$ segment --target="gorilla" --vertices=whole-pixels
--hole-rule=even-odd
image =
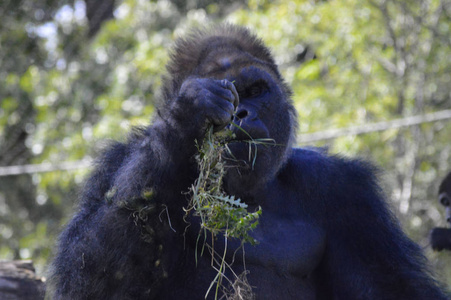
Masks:
[[[440,185],[439,188],[438,195],[439,193],[439,201],[443,206],[447,207],[451,206],[451,171],[443,180]]]
[[[447,299],[445,293],[429,272],[421,249],[403,233],[397,221],[389,210],[377,181],[375,168],[367,162],[329,155],[323,150],[294,148],[297,116],[292,102],[290,88],[286,85],[270,52],[261,40],[244,28],[231,25],[223,25],[212,28],[195,30],[176,41],[163,81],[161,101],[151,126],[134,130],[125,143],[113,143],[96,162],[96,167],[82,192],[78,211],[62,233],[49,278],[52,299],[230,299],[235,277],[244,278],[253,293],[235,295],[237,299]],[[187,192],[200,173],[195,157],[198,152],[196,145],[211,127],[218,131],[228,127],[236,134],[229,144],[230,152],[239,163],[227,166],[223,184],[224,190],[248,205],[248,211],[262,210],[258,226],[250,233],[259,243],[243,247],[240,241],[234,238],[203,236],[200,218],[185,212],[187,205]],[[218,260],[210,251],[202,251],[204,241],[212,244],[230,268],[218,270],[211,266]],[[274,145],[255,145],[258,154],[249,162],[248,134],[254,139],[273,139]],[[223,288],[212,287],[219,270]]]
[[[445,250],[451,250],[451,228],[436,227],[432,229],[430,236],[430,241],[432,249],[438,251]],[[438,197],[439,203],[445,207],[445,214],[446,222],[451,223],[451,173],[450,171],[440,184],[438,192]]]

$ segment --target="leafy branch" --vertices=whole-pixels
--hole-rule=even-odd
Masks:
[[[262,211],[260,206],[256,212],[248,212],[246,203],[232,195],[227,195],[223,189],[223,180],[225,173],[225,163],[222,155],[226,152],[233,157],[233,155],[227,145],[234,138],[234,134],[229,129],[214,133],[212,126],[208,131],[201,146],[197,145],[198,151],[196,158],[199,170],[199,176],[190,189],[192,195],[186,213],[194,211],[193,215],[201,218],[201,227],[206,237],[209,230],[214,240],[221,233],[225,238],[225,248],[222,255],[218,255],[212,246],[208,246],[212,256],[212,267],[218,272],[207,291],[207,295],[216,282],[216,289],[215,300],[218,296],[218,291],[221,286],[225,268],[231,268],[225,261],[227,250],[227,241],[230,237],[240,239],[242,247],[247,242],[254,246],[257,242],[249,233],[257,227],[259,217]],[[234,295],[225,296],[229,298],[246,293],[246,299],[253,298],[252,289],[246,279],[247,271],[238,276],[232,271],[236,278],[232,286]],[[274,145],[273,140],[264,139],[255,140],[239,126],[233,123],[249,137],[249,141],[242,141],[249,144],[249,161],[255,166],[257,151],[257,145],[270,143]],[[252,156],[252,146],[255,150]]]
[[[199,152],[196,158],[199,168],[199,176],[191,188],[192,196],[187,211],[194,210],[194,215],[201,217],[201,225],[204,230],[208,230],[215,237],[219,234],[223,234],[226,238],[231,237],[239,239],[243,242],[248,242],[254,245],[258,242],[248,234],[257,227],[258,223],[258,219],[261,214],[261,207],[255,212],[247,212],[247,205],[239,199],[232,195],[227,195],[224,191],[222,186],[225,173],[225,163],[223,159],[223,155],[224,151],[230,151],[226,145],[233,137],[233,133],[229,130],[224,130],[216,133],[210,128],[201,146],[198,145]]]

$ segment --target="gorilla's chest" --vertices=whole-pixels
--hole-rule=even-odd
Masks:
[[[224,237],[220,236],[212,241],[209,234],[204,242],[214,247],[217,261],[225,252],[227,265],[231,267],[236,275],[243,274],[244,269],[248,271],[247,279],[259,299],[315,299],[315,290],[310,276],[318,267],[324,255],[326,240],[326,236],[324,230],[310,222],[301,206],[288,203],[295,197],[288,197],[278,201],[278,210],[273,206],[262,203],[262,213],[257,227],[251,234],[259,243],[253,246],[246,243],[243,249],[237,239],[228,239],[226,244]],[[208,287],[217,274],[211,265],[212,259],[206,251],[201,255],[202,242],[198,244],[192,243],[191,250],[198,251],[197,262],[193,267],[196,272],[194,276],[184,276],[184,291],[188,287],[192,287],[192,296],[185,299],[196,299],[197,296],[204,297],[205,291],[197,287]],[[199,225],[194,217],[187,232],[188,241],[203,241],[203,237],[199,239]],[[193,264],[194,253],[188,249],[187,260]],[[235,275],[225,269],[226,276],[230,279],[234,279]],[[271,193],[267,193],[268,198],[273,198]],[[281,209],[287,207],[292,209]],[[256,209],[253,206],[250,210]]]
[[[302,277],[307,276],[315,270],[323,257],[325,245],[325,234],[322,229],[300,219],[283,218],[267,212],[261,217],[259,225],[252,234],[259,243],[254,246],[246,245],[246,264],[252,265],[256,265],[270,269],[281,275],[282,274],[298,276]]]

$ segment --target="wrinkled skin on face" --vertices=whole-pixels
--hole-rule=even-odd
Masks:
[[[217,118],[217,122],[210,120],[217,130],[226,126],[235,133],[235,141],[228,145],[234,156],[226,157],[229,167],[225,181],[225,188],[230,194],[245,198],[251,198],[252,190],[263,185],[274,176],[284,163],[289,155],[296,128],[296,114],[290,99],[290,92],[284,83],[272,61],[264,61],[249,54],[231,43],[229,39],[220,39],[213,37],[205,43],[205,48],[202,52],[202,61],[191,76],[183,82],[181,89],[181,95],[192,94],[194,99],[199,99],[203,97],[202,92],[196,93],[199,84],[205,89],[220,96],[226,101],[218,104],[224,119]],[[248,140],[257,140],[262,142],[252,145],[248,144]],[[228,125],[231,117],[233,124]],[[232,103],[234,109],[232,113]]]

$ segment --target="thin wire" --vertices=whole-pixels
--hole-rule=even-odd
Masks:
[[[423,123],[427,123],[451,119],[451,109],[425,114],[387,121],[374,123],[343,128],[333,129],[311,133],[307,133],[298,135],[297,140],[297,144],[304,144],[324,140],[335,139],[342,136],[359,135],[374,132],[382,131],[399,128],[423,124]]]
[[[342,136],[357,135],[411,126],[418,125],[425,123],[447,120],[451,119],[451,109],[427,114],[414,116],[382,122],[373,123],[364,125],[328,130],[311,133],[300,134],[297,139],[298,144],[303,144],[325,140],[335,139]],[[69,171],[90,168],[93,160],[86,158],[78,161],[64,162],[58,164],[46,163],[0,167],[0,177],[5,176],[14,176],[18,175],[60,171]]]
[[[12,166],[0,167],[0,177],[5,176],[10,176],[26,174],[41,173],[47,172],[62,171],[68,171],[87,168],[91,167],[91,159],[83,159],[83,160],[68,162],[64,162],[57,164],[48,163],[36,164],[20,165]]]

